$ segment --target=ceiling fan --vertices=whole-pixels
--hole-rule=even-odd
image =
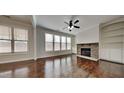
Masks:
[[[72,31],[73,28],[75,28],[79,29],[80,27],[81,26],[76,26],[77,22],[78,24],[79,22],[78,18],[76,21],[71,20],[68,22],[63,22],[69,26],[62,29],[66,29],[66,28],[70,31]]]

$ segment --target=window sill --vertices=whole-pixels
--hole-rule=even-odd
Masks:
[[[59,52],[72,51],[70,50],[56,50],[52,51],[44,51],[47,53]]]
[[[9,55],[17,55],[24,54],[28,54],[28,52],[19,52],[11,53],[7,52],[9,53],[0,53],[0,56]]]

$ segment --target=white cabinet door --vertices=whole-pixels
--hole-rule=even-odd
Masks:
[[[122,63],[122,44],[114,44],[116,45],[111,47],[113,48],[110,49],[110,60],[113,61],[117,62]]]
[[[104,49],[106,48],[103,49],[103,47],[100,51],[100,59],[104,59],[108,60],[109,58],[109,49],[108,48]]]

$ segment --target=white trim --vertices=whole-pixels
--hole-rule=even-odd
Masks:
[[[0,53],[0,56],[6,56],[13,55],[17,55],[28,54],[30,52],[28,51],[24,52],[17,52],[11,53],[13,52],[4,53]]]
[[[33,14],[32,19],[33,30],[33,34],[34,38],[33,37],[34,43],[34,60],[37,60],[37,39],[36,34],[37,36],[36,30],[37,32],[36,25],[36,16],[34,15]]]
[[[76,43],[76,45],[79,44],[93,44],[98,43],[99,45],[99,42],[84,42],[86,43],[80,42],[82,43]]]
[[[0,62],[0,64],[7,63],[12,63],[21,61],[32,60],[36,61],[37,59],[44,58],[57,56],[66,55],[73,54],[71,53],[66,53],[68,54],[63,54],[50,56],[46,56],[33,58],[34,57],[29,58],[31,57],[27,58],[23,58],[14,60],[4,61]]]

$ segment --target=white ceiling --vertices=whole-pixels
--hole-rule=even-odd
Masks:
[[[76,34],[81,31],[83,31],[94,26],[98,25],[98,24],[106,22],[114,19],[118,17],[122,17],[118,15],[72,15],[74,16],[70,15],[37,15],[36,18],[37,25],[50,29],[63,32],[72,34]],[[68,29],[63,30],[64,27],[68,27],[67,26],[64,22],[64,21],[68,22],[71,18],[77,20],[75,19],[79,19],[80,21],[77,25],[81,26],[80,27],[80,29],[75,29],[75,28],[70,32],[69,33]]]
[[[84,31],[96,26],[97,26],[101,23],[103,23],[119,17],[123,17],[119,15],[36,15],[35,17],[36,25],[40,25],[39,26],[54,30],[59,31],[66,33],[74,34],[74,35],[81,31]],[[12,19],[22,21],[29,24],[32,24],[32,17],[34,16],[30,15],[6,15],[8,16]],[[70,33],[70,30],[69,32],[67,28],[63,30],[63,28],[67,27],[67,24],[64,23],[65,21],[68,22],[72,19],[74,20],[78,19],[81,21],[77,24],[75,24],[80,26],[80,29],[78,29],[74,28]]]

